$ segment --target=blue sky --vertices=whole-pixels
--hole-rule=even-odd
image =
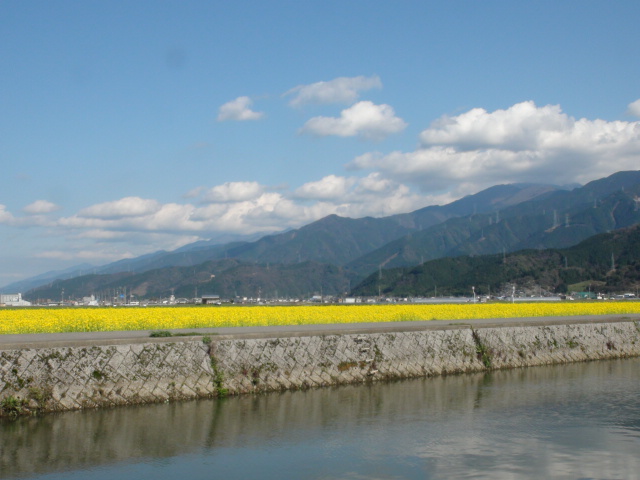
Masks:
[[[33,275],[86,262],[96,265],[227,234],[251,234],[296,228],[332,213],[353,217],[390,215],[448,202],[496,184],[516,182],[582,183],[640,165],[640,62],[638,58],[640,5],[637,1],[484,1],[234,1],[52,1],[6,0],[0,3],[0,154],[2,186],[0,193],[0,286]]]

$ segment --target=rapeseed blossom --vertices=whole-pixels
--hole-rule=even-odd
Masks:
[[[116,308],[110,307],[34,308],[0,309],[0,334],[153,330],[161,330],[285,325],[330,324],[432,320],[468,320],[494,318],[510,318],[621,314],[640,314],[640,302],[579,302],[533,303],[442,304],[340,305],[296,306],[197,306],[175,307],[134,307]]]

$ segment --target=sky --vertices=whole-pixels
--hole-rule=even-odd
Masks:
[[[636,1],[436,1],[420,0],[192,1],[2,0],[0,12],[0,286],[52,270],[83,264],[99,265],[160,250],[172,250],[195,241],[274,232],[303,226],[332,213],[352,218],[385,216],[452,201],[497,184],[526,182],[562,185],[582,183],[640,166],[640,3]]]

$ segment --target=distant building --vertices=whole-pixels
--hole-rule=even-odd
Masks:
[[[221,304],[221,300],[219,295],[209,294],[205,295],[202,295],[201,300],[202,304],[217,304],[217,305]]]
[[[9,306],[31,306],[31,302],[22,299],[21,292],[16,294],[0,294],[0,305]]]
[[[88,306],[97,306],[98,304],[98,302],[96,300],[94,295],[92,295],[88,297],[83,297],[83,299],[82,304]]]
[[[596,299],[597,295],[593,292],[575,292],[573,297],[580,299]]]

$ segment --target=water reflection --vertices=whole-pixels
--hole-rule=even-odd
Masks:
[[[533,368],[306,391],[97,411],[77,412],[0,423],[0,478],[10,478],[110,478],[126,476],[141,478],[175,478],[182,475],[192,478],[239,477],[286,478],[634,478],[640,471],[640,403],[640,358]]]

